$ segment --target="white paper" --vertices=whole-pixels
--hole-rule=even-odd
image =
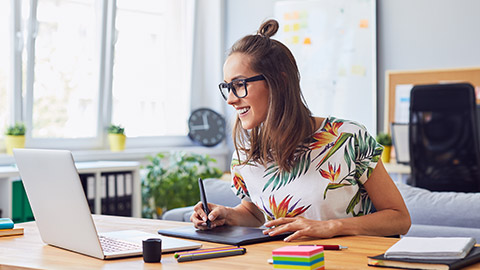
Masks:
[[[473,238],[463,237],[435,237],[431,238],[427,237],[404,237],[385,252],[385,258],[404,258],[427,259],[462,259],[468,254],[477,241]]]
[[[401,123],[408,123],[409,121],[409,115],[410,97],[410,93],[413,86],[412,84],[400,84],[396,86],[395,91],[395,115],[394,122]]]

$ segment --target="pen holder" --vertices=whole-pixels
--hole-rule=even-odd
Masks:
[[[151,238],[149,239],[143,240],[142,244],[143,250],[143,258],[144,262],[149,263],[153,263],[162,261],[161,260],[162,244],[162,240],[157,238]]]

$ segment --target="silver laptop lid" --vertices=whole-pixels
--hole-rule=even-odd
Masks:
[[[87,201],[70,151],[60,150],[20,149],[14,149],[14,156],[42,239],[45,243],[98,258],[103,259],[104,257]]]

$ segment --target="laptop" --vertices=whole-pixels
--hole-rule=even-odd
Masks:
[[[162,252],[170,252],[200,248],[201,244],[181,239],[177,239],[134,230],[129,230],[97,234],[97,232],[71,152],[66,150],[20,149],[13,149],[14,157],[28,197],[42,240],[47,244],[97,258],[104,259],[138,256],[142,256],[142,240],[150,238],[162,238]]]

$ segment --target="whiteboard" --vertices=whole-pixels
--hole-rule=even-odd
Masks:
[[[289,48],[295,57],[300,71],[302,91],[308,106],[314,115],[324,117],[329,115],[339,118],[357,121],[366,126],[370,134],[376,134],[376,109],[377,105],[376,90],[376,39],[375,0],[308,0],[294,1],[276,1],[274,12],[275,18],[279,21],[280,29],[275,37]]]

